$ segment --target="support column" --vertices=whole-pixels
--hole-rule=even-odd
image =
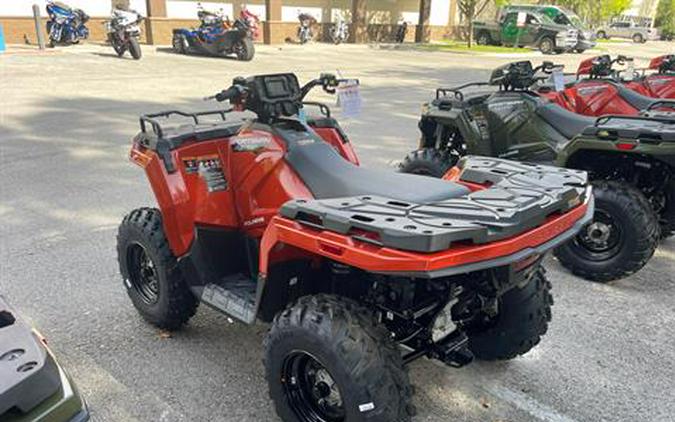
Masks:
[[[429,25],[431,9],[431,0],[419,0],[419,19],[416,28],[415,38],[415,42],[420,43],[425,43],[429,42],[430,36],[430,30]]]
[[[283,33],[281,29],[282,21],[282,0],[265,0],[266,12],[266,20],[264,23],[264,44],[275,44],[284,42]]]
[[[330,41],[329,31],[332,26],[332,0],[323,0],[322,7],[322,15],[320,24],[321,32],[321,39],[325,41]]]
[[[367,24],[367,9],[366,0],[352,0],[351,8],[352,18],[352,23],[350,33],[350,41],[354,43],[364,43],[368,41]]]
[[[233,8],[233,16],[231,17],[232,21],[236,20],[239,16],[244,6],[242,2],[244,0],[234,0],[233,4],[232,2]]]
[[[447,27],[448,25],[448,31],[451,37],[451,38],[455,38],[456,34],[456,28],[458,24],[458,11],[457,0],[449,0],[449,11],[448,22]]]
[[[148,17],[167,17],[166,4],[166,0],[146,0],[147,11]]]
[[[161,44],[162,42],[159,29],[155,18],[163,19],[167,17],[166,6],[166,0],[146,0],[147,18],[145,21],[146,33],[146,39],[148,44]]]

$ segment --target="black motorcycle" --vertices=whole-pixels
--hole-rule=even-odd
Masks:
[[[314,35],[312,29],[313,24],[316,23],[316,19],[312,16],[305,13],[301,13],[298,17],[300,24],[297,30],[297,36],[300,44],[305,44],[313,39]]]
[[[400,22],[396,29],[395,38],[396,43],[403,43],[405,40],[407,33],[408,27],[408,23],[405,21],[401,21],[403,22]]]
[[[127,10],[120,8],[115,8],[112,13],[111,20],[106,23],[107,36],[108,40],[117,54],[121,57],[128,50],[134,59],[139,60],[142,54],[139,42],[141,31],[139,25],[144,18],[137,12],[133,10]]]

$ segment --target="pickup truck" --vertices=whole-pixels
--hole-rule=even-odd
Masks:
[[[632,39],[633,42],[638,43],[643,43],[649,40],[657,40],[660,38],[658,29],[644,26],[639,26],[632,22],[613,22],[607,26],[598,29],[596,33],[598,38],[608,39],[611,37]]]
[[[474,21],[473,26],[473,35],[479,45],[501,45],[524,46],[536,48],[545,54],[560,53],[574,49],[578,41],[578,30],[567,25],[557,24],[544,14],[532,12],[513,11],[503,14],[498,22],[490,22]],[[518,14],[524,14],[524,19],[519,27],[518,23]]]
[[[595,31],[590,30],[581,18],[573,12],[560,6],[552,5],[526,4],[510,4],[500,9],[501,14],[515,11],[540,13],[549,17],[554,23],[574,28],[578,30],[578,42],[574,49],[574,52],[581,53],[596,46],[596,35]]]

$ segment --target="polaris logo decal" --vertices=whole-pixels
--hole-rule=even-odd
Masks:
[[[598,93],[606,91],[607,88],[603,86],[595,86],[593,87],[586,87],[578,88],[577,92],[581,95],[586,95]]]
[[[270,142],[271,138],[263,136],[240,136],[232,138],[232,147],[235,152],[256,152],[260,150],[265,148]]]
[[[263,224],[265,220],[264,221],[264,217],[256,217],[256,218],[246,221],[242,224],[246,227],[249,227],[254,225]]]

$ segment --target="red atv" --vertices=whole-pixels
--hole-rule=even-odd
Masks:
[[[581,62],[576,73],[577,78],[583,75],[588,75],[588,78],[580,79],[566,85],[564,90],[557,92],[549,85],[542,86],[537,92],[566,109],[576,113],[591,116],[616,115],[638,115],[643,112],[656,109],[672,108],[675,104],[665,103],[661,100],[640,94],[618,80],[618,71],[611,68],[614,63],[624,64],[627,59],[624,55],[612,60],[608,54],[587,59]]]
[[[531,350],[545,333],[551,317],[552,296],[540,262],[548,251],[574,236],[593,216],[593,201],[585,172],[478,157],[462,159],[452,181],[359,168],[352,146],[326,106],[319,105],[323,116],[305,119],[303,98],[315,85],[333,93],[340,81],[328,74],[301,87],[293,73],[235,79],[233,85],[215,96],[218,101],[229,100],[234,109],[199,113],[168,112],[141,117],[141,131],[133,140],[130,159],[145,169],[160,208],[138,208],[125,217],[118,232],[118,258],[124,285],[134,305],[145,319],[163,329],[177,329],[194,315],[199,301],[250,325],[258,319],[272,324],[265,342],[265,368],[271,397],[283,421],[409,421],[414,411],[411,388],[405,365],[424,355],[458,368],[476,358],[488,360],[509,359]],[[253,111],[254,119],[230,119],[230,111]],[[169,118],[186,118],[188,123],[168,128]]]
[[[648,69],[655,72],[648,75],[640,76],[633,80],[625,82],[625,85],[631,89],[643,95],[655,98],[660,98],[675,99],[675,54],[656,57],[651,60]]]

